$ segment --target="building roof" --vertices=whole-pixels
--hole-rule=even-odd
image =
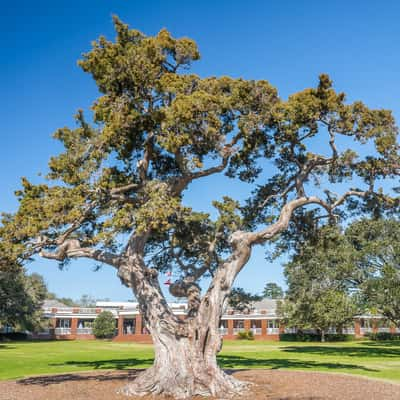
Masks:
[[[103,308],[116,308],[129,310],[132,309],[137,309],[138,307],[138,303],[136,302],[128,302],[108,301],[97,301],[96,303],[96,307]],[[171,309],[185,309],[187,308],[187,304],[186,302],[178,303],[173,303],[169,302],[168,304]]]
[[[282,300],[280,299],[263,299],[259,301],[257,301],[252,303],[252,307],[254,307],[254,309],[258,311],[265,310],[271,313],[274,313],[276,310],[278,301]]]
[[[42,308],[64,308],[68,306],[65,304],[55,299],[47,299],[45,300],[44,300]]]

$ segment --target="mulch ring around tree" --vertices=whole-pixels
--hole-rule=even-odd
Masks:
[[[240,396],[241,400],[395,400],[400,399],[400,385],[386,382],[348,375],[313,372],[309,372],[274,370],[244,370],[240,371],[231,371],[236,378],[253,383],[249,392]],[[116,393],[117,389],[123,386],[129,379],[133,379],[139,371],[134,369],[127,371],[94,372],[86,373],[74,373],[58,375],[33,377],[14,381],[6,381],[0,382],[0,400],[99,400],[122,400],[127,398]],[[139,397],[143,400],[150,399],[154,400],[154,397]],[[128,399],[136,399],[134,396]]]

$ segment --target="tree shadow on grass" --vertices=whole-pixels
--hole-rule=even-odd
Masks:
[[[16,382],[23,385],[40,385],[44,386],[66,382],[81,381],[108,381],[134,378],[142,370],[137,366],[150,365],[154,362],[152,358],[142,359],[128,358],[130,359],[113,359],[82,361],[73,361],[73,360],[55,364],[48,364],[51,366],[64,366],[79,367],[96,370],[118,370],[120,373],[112,372],[105,372],[100,374],[72,373],[48,376],[41,376],[22,379]],[[229,374],[242,370],[247,370],[253,368],[284,369],[314,369],[323,368],[335,370],[345,370],[379,372],[379,370],[373,369],[358,365],[353,364],[307,361],[284,359],[257,359],[238,356],[226,355],[222,355],[218,357],[219,365]]]
[[[365,367],[361,365],[343,363],[325,362],[321,362],[306,360],[276,359],[269,358],[261,359],[248,358],[240,356],[223,355],[218,357],[219,365],[223,368],[245,368],[249,369],[254,368],[281,369],[316,369],[323,368],[335,370],[354,370],[374,372],[379,372],[379,370]]]
[[[364,346],[373,347],[382,347],[380,346],[389,347],[395,347],[400,350],[400,340],[384,340],[386,341],[381,340],[379,341],[374,341],[362,342],[363,347]]]
[[[11,346],[6,344],[0,344],[0,350],[5,349],[3,350],[14,349],[16,348],[15,346]]]
[[[139,364],[142,368],[143,365],[148,366],[152,365],[154,358],[141,359],[131,358],[126,359],[106,359],[102,360],[80,361],[76,361],[72,360],[59,363],[53,363],[48,366],[65,366],[82,367],[95,370],[102,369],[109,369],[122,370],[136,368]]]
[[[284,352],[303,354],[305,353],[312,354],[335,356],[347,356],[363,358],[364,357],[368,358],[370,357],[389,358],[396,357],[400,358],[400,348],[392,348],[383,346],[381,347],[353,347],[319,346],[287,346],[280,349]]]
[[[106,373],[93,375],[73,373],[55,375],[43,376],[32,377],[18,380],[17,383],[23,385],[31,385],[46,386],[50,385],[63,383],[67,382],[88,381],[112,381],[124,379],[132,379],[136,378],[138,374],[143,370],[139,369],[131,369],[120,373]]]

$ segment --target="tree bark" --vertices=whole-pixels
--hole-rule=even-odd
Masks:
[[[216,351],[220,346],[221,340],[218,333],[209,333],[205,340],[200,337],[199,329],[204,329],[196,324],[191,326],[191,333],[186,337],[180,337],[173,334],[163,326],[149,327],[152,335],[154,345],[155,359],[153,366],[140,374],[137,378],[122,389],[121,393],[130,396],[136,396],[154,394],[160,394],[170,396],[179,399],[186,399],[196,395],[207,396],[228,397],[242,392],[245,384],[226,374],[218,366],[216,360]]]
[[[129,283],[135,294],[147,328],[151,333],[154,346],[155,360],[153,366],[143,372],[119,392],[129,396],[156,394],[168,395],[180,399],[190,398],[197,395],[204,396],[230,397],[242,393],[248,384],[237,380],[220,369],[217,363],[216,357],[222,346],[222,338],[219,332],[219,326],[225,300],[229,293],[236,276],[249,259],[251,248],[247,243],[244,233],[235,238],[234,251],[231,257],[218,269],[208,290],[201,302],[196,313],[188,315],[183,321],[176,317],[169,308],[162,295],[157,278],[150,273],[146,273],[146,269],[141,258],[130,258],[125,267],[120,268],[119,272],[125,282]]]

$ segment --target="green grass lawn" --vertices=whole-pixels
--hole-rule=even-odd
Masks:
[[[400,382],[400,342],[374,342],[370,341],[320,344],[316,343],[260,342],[226,341],[222,352],[219,356],[220,365],[225,368],[245,369],[257,368],[321,371],[347,373]],[[11,342],[0,344],[0,379],[12,379],[35,375],[80,371],[114,369],[143,368],[151,365],[153,356],[152,346],[143,344],[110,342],[106,341],[48,341],[46,342]]]

